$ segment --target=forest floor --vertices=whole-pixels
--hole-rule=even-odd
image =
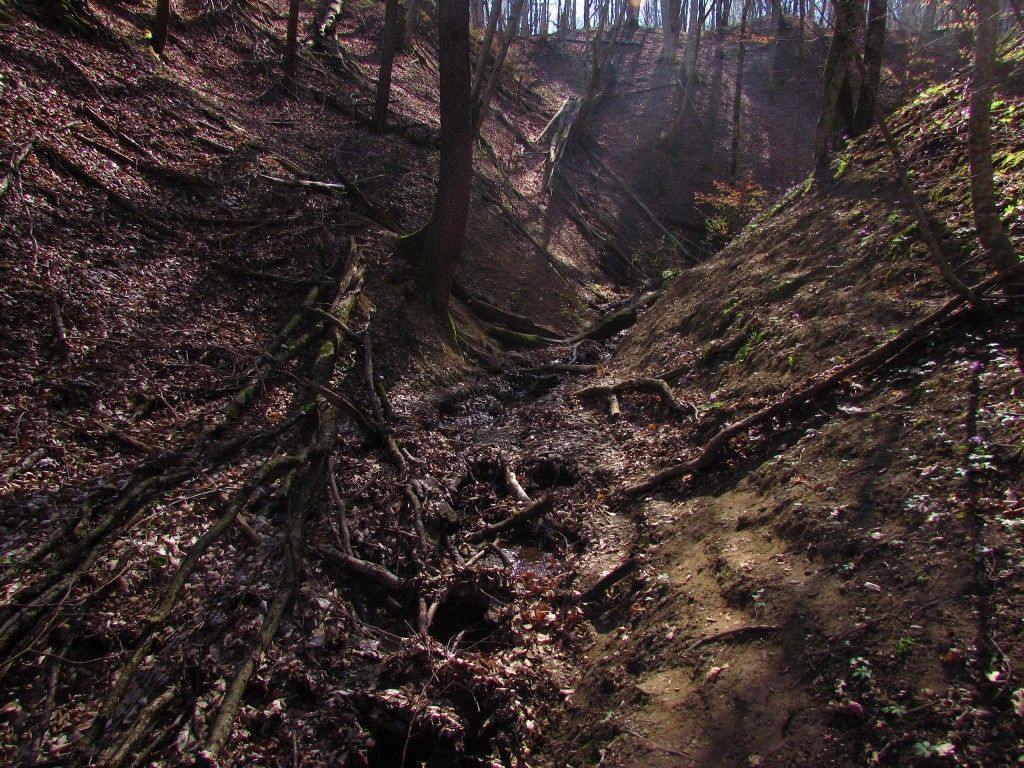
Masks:
[[[720,429],[892,336],[948,297],[894,191],[881,144],[872,134],[837,161],[831,188],[794,187],[715,259],[665,278],[657,240],[658,234],[608,177],[574,154],[559,183],[580,191],[542,205],[543,158],[503,125],[492,124],[475,185],[473,222],[460,278],[473,292],[566,336],[589,330],[651,288],[665,293],[625,333],[524,351],[502,348],[468,306],[454,304],[460,348],[439,342],[411,306],[410,268],[393,256],[395,233],[420,224],[436,183],[436,55],[423,41],[398,61],[394,127],[382,137],[367,130],[364,111],[379,22],[376,9],[354,5],[338,32],[343,49],[303,50],[301,82],[283,90],[277,77],[283,8],[195,3],[179,8],[167,56],[57,33],[22,18],[0,31],[4,145],[29,150],[4,197],[0,480],[3,574],[0,758],[5,764],[466,765],[1010,765],[1022,751],[1021,500],[1021,316],[1001,302],[992,316],[962,315],[800,408],[738,437],[708,473],[627,499],[624,489],[695,451]],[[726,132],[686,149],[705,164],[668,163],[652,119],[616,120],[640,89],[662,87],[651,40],[623,49],[618,93],[599,115],[597,149],[664,218],[696,242],[705,235],[696,193],[714,194]],[[971,242],[963,160],[963,83],[934,86],[893,120],[961,276],[975,283],[985,276]],[[531,137],[581,81],[570,54],[542,42],[523,56],[498,106]],[[796,179],[799,108],[759,98],[764,49],[753,51],[752,181],[767,189]],[[1021,60],[1008,54],[996,125],[1001,195],[1022,211]],[[647,392],[620,392],[617,416],[583,388],[657,376],[671,385],[672,407]],[[138,39],[147,17],[142,6],[95,4],[123,38]],[[713,78],[700,111],[706,119],[729,88]],[[297,189],[280,180],[352,181],[341,189]],[[592,229],[572,226],[566,199],[587,215]],[[776,109],[790,116],[775,135],[755,126],[778,122]]]

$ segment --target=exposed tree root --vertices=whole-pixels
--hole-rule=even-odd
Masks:
[[[299,466],[306,461],[308,455],[304,452],[293,456],[279,457],[263,464],[243,485],[233,496],[222,515],[191,547],[172,578],[159,605],[146,619],[133,654],[121,669],[83,741],[88,748],[100,735],[122,699],[141,664],[149,653],[157,632],[169,618],[181,592],[203,554],[232,526],[244,506],[259,488],[282,474]]]
[[[177,693],[177,687],[173,685],[148,703],[138,715],[134,724],[102,754],[98,763],[106,768],[117,768],[128,758],[133,748],[150,732],[153,718],[168,704],[173,700]]]
[[[287,608],[301,583],[304,566],[303,541],[306,522],[321,493],[328,484],[328,462],[336,444],[338,435],[338,408],[327,399],[318,398],[318,424],[316,433],[299,476],[290,485],[288,499],[288,527],[285,540],[284,571],[276,593],[263,620],[257,642],[245,660],[240,664],[226,691],[200,757],[202,761],[213,763],[227,742],[245,690],[260,661],[273,642]],[[336,364],[341,337],[339,329],[333,325],[328,325],[311,369],[310,382],[321,387],[330,380]],[[357,252],[353,246],[341,282],[342,287],[329,312],[345,324],[354,306],[360,283]]]
[[[74,178],[86,185],[104,192],[115,205],[156,232],[166,237],[175,237],[177,231],[96,177],[55,148],[45,143],[38,146],[38,152],[43,155],[59,169],[63,170]]]
[[[241,266],[210,261],[210,269],[234,276],[243,277],[258,281],[279,284],[292,287],[321,287],[326,285],[328,281],[315,278],[300,278],[263,271]]]
[[[580,599],[584,603],[592,602],[603,596],[611,587],[638,569],[639,563],[636,558],[630,557],[605,574],[594,584],[583,592]]]
[[[701,638],[689,644],[684,650],[684,652],[689,652],[703,646],[723,641],[750,634],[760,634],[776,632],[782,629],[777,625],[746,625],[726,630],[707,636]]]
[[[651,491],[665,482],[689,475],[694,475],[713,466],[731,439],[775,418],[788,413],[835,386],[849,376],[874,368],[917,341],[935,326],[963,307],[966,299],[962,296],[956,296],[890,340],[877,346],[863,355],[780,399],[774,403],[737,422],[727,425],[709,440],[694,459],[669,467],[641,482],[625,488],[623,492],[627,497],[635,497]],[[974,288],[974,293],[980,295],[1001,281],[999,277],[992,277]]]
[[[206,178],[159,163],[146,152],[144,159],[135,159],[114,148],[95,140],[79,132],[77,139],[109,157],[122,165],[135,168],[147,175],[164,179],[181,185],[202,188],[212,187],[212,183]]]
[[[404,590],[407,585],[405,581],[383,566],[338,551],[326,545],[321,545],[316,550],[318,555],[327,562],[337,567],[362,577],[375,584],[387,590],[398,592]]]
[[[589,364],[557,363],[553,363],[531,368],[524,369],[522,373],[533,374],[559,373],[580,374],[592,373],[597,370],[597,366]]]
[[[11,188],[13,182],[19,171],[20,167],[33,151],[35,147],[35,139],[31,139],[22,150],[15,155],[11,162],[10,169],[0,183],[0,200],[1,202]]]
[[[646,392],[657,395],[660,400],[662,410],[667,413],[683,414],[691,410],[697,415],[696,408],[692,406],[687,406],[676,399],[667,382],[662,379],[653,378],[651,379],[633,379],[615,383],[610,385],[595,385],[577,391],[576,396],[581,399],[604,398],[611,403],[617,401],[617,396],[630,391]],[[612,410],[617,411],[617,404]],[[616,416],[617,412],[610,414]]]

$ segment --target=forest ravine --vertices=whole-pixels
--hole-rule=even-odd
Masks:
[[[371,2],[49,0],[0,4],[0,268],[0,510],[0,763],[19,766],[326,765],[405,766],[1007,766],[1024,751],[1024,541],[1020,244],[1024,234],[1024,48],[1016,3],[708,2]],[[890,26],[879,48],[878,13]]]

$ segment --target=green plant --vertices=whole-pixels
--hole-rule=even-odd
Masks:
[[[922,740],[914,743],[912,749],[916,757],[925,759],[936,757],[952,757],[955,752],[955,746],[950,742],[934,743]]]
[[[756,329],[748,335],[746,340],[736,353],[735,358],[736,362],[743,362],[747,360],[754,349],[759,344],[768,336],[767,331],[763,329]]]
[[[708,242],[718,242],[728,238],[730,231],[728,219],[721,215],[714,215],[705,220],[705,236]]]
[[[844,154],[832,162],[833,180],[839,180],[847,171],[851,162],[851,158],[849,154]]]
[[[849,663],[851,668],[850,675],[852,679],[865,683],[871,680],[872,676],[872,670],[869,660],[864,657],[858,656],[850,659]]]
[[[739,298],[734,294],[727,298],[722,311],[722,315],[725,317],[732,317],[736,315],[739,302]]]
[[[664,235],[652,243],[646,243],[636,247],[631,255],[631,264],[647,275],[662,274],[667,268],[669,260],[676,251],[675,247],[668,237]]]
[[[907,658],[914,649],[916,642],[915,638],[908,636],[903,636],[896,642],[895,654],[896,658],[902,660]]]

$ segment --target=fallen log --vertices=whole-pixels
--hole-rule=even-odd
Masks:
[[[452,292],[454,296],[465,304],[480,318],[486,321],[499,324],[509,329],[520,333],[531,334],[551,338],[559,338],[558,332],[537,323],[530,318],[501,309],[470,293],[459,281],[454,281]]]
[[[630,557],[598,579],[596,583],[582,593],[580,599],[582,603],[594,602],[615,584],[637,570],[639,563],[636,558]]]
[[[503,326],[489,325],[486,329],[487,334],[509,345],[536,349],[556,344],[563,343],[562,340],[531,333],[522,333]]]
[[[585,340],[603,341],[612,337],[635,324],[639,318],[640,311],[654,303],[663,291],[658,290],[643,294],[639,299],[628,306],[602,318],[591,328],[563,342],[572,344]]]
[[[589,399],[604,398],[617,403],[617,396],[632,391],[647,392],[658,395],[663,411],[680,414],[693,410],[696,416],[696,409],[692,406],[686,406],[675,398],[667,382],[659,378],[632,379],[606,385],[595,385],[578,390],[575,395],[581,399]],[[612,417],[618,414],[612,413]]]
[[[517,528],[551,511],[554,505],[554,495],[548,494],[508,517],[496,523],[486,525],[481,529],[466,536],[468,542],[477,543],[499,533]]]

